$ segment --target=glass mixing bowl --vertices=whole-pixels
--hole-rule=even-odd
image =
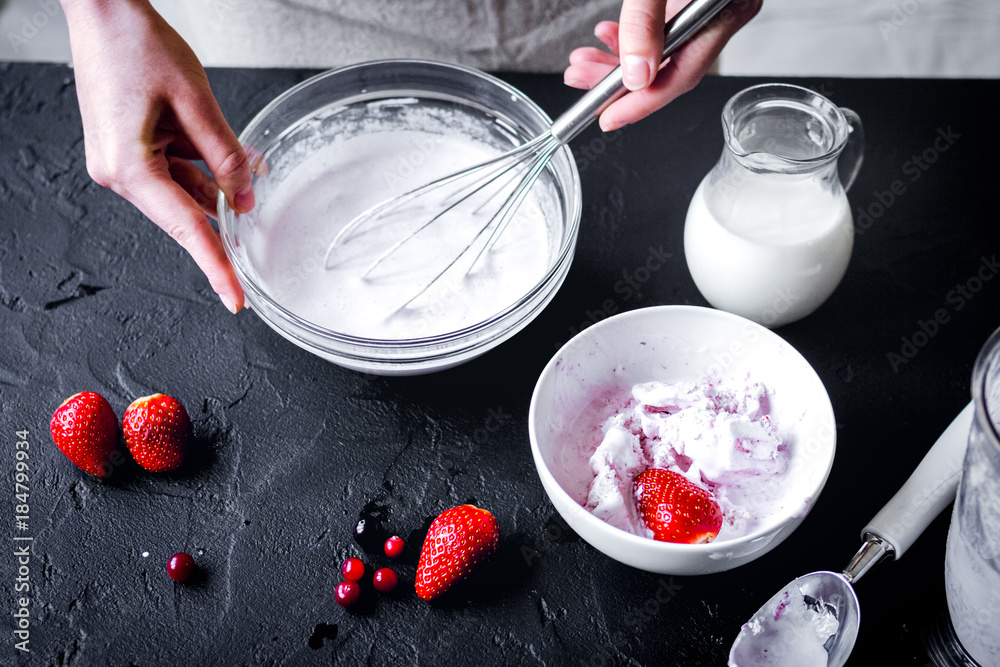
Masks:
[[[267,193],[309,155],[317,136],[321,136],[329,120],[343,113],[358,114],[361,121],[368,109],[380,109],[380,102],[414,97],[418,104],[456,106],[481,118],[483,131],[499,148],[513,147],[547,130],[552,122],[547,114],[517,89],[485,73],[455,65],[415,60],[384,60],[360,64],[322,73],[288,90],[263,109],[244,130],[239,139],[266,168],[257,168],[253,180],[258,202],[253,212],[237,216],[220,193],[218,205],[222,241],[253,311],[274,330],[298,346],[342,366],[365,372],[387,375],[410,375],[437,371],[463,363],[502,343],[528,324],[551,300],[568,272],[574,252],[581,213],[581,189],[579,175],[570,150],[564,146],[554,153],[542,179],[554,195],[555,220],[546,219],[553,240],[547,272],[517,300],[485,319],[446,333],[395,340],[359,337],[319,325],[290,310],[267,287],[247,247],[263,242],[256,215],[267,202]]]

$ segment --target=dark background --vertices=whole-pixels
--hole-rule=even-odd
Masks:
[[[727,97],[759,80],[712,77],[653,117],[604,138],[594,126],[574,142],[583,180],[584,210],[574,268],[550,307],[512,340],[465,366],[430,376],[394,379],[358,374],[320,360],[282,340],[251,312],[229,315],[185,252],[123,200],[89,181],[71,69],[31,64],[0,66],[0,478],[13,516],[15,430],[30,431],[30,529],[8,535],[32,535],[30,656],[15,650],[13,634],[0,631],[0,663],[73,665],[348,664],[722,664],[742,623],[787,580],[816,569],[842,569],[860,544],[859,531],[908,476],[928,448],[969,399],[969,379],[976,352],[1000,322],[1000,280],[990,280],[959,310],[947,294],[997,254],[998,81],[795,79],[861,114],[868,137],[865,164],[849,196],[855,216],[900,178],[907,189],[857,238],[852,262],[838,291],[814,315],[779,330],[814,366],[830,392],[838,424],[838,453],[826,490],[801,528],[773,552],[735,571],[700,577],[663,577],[619,565],[563,528],[536,477],[527,442],[527,407],[537,375],[559,345],[596,318],[608,298],[621,310],[660,304],[705,304],[686,271],[681,233],[689,198],[722,151],[720,112]],[[120,416],[131,399],[158,391],[177,396],[192,414],[196,437],[191,461],[176,474],[154,475],[124,463],[104,482],[81,473],[52,445],[47,422],[62,399],[85,389],[104,394]],[[948,516],[941,516],[901,561],[879,565],[857,585],[863,620],[852,664],[927,665],[921,634],[944,608],[943,561]],[[435,604],[422,602],[411,589],[422,532],[436,513],[469,500],[494,512],[502,535],[501,550],[483,571]],[[385,513],[390,530],[409,539],[400,592],[389,598],[368,594],[358,611],[341,610],[332,598],[343,558],[360,553],[350,531],[365,508]],[[228,120],[239,130],[273,97],[314,71],[213,70],[210,79]],[[502,75],[555,117],[577,98],[555,75]],[[615,292],[613,285],[661,246],[673,256],[630,300]],[[894,369],[888,359],[941,307],[951,316],[908,362]],[[960,136],[915,182],[903,166],[949,128]],[[173,584],[164,571],[168,557],[181,549],[194,554],[201,574],[188,585]],[[4,615],[15,613],[15,557],[2,558]],[[364,556],[370,570],[388,564],[383,555]]]

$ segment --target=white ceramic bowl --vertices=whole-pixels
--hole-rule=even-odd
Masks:
[[[534,390],[529,411],[529,435],[536,469],[549,498],[565,521],[591,545],[620,562],[651,572],[679,575],[705,574],[727,570],[749,562],[777,546],[802,522],[825,484],[833,463],[836,437],[834,415],[827,391],[811,366],[791,345],[769,330],[746,319],[721,311],[693,306],[660,306],[626,312],[591,326],[570,340],[545,367]],[[768,387],[772,420],[792,454],[785,478],[790,510],[743,536],[704,544],[673,544],[636,536],[605,523],[583,508],[563,486],[571,486],[570,473],[556,464],[559,446],[569,428],[598,393],[614,388],[626,389],[638,383],[653,381],[694,381],[709,374],[742,376],[747,373]]]

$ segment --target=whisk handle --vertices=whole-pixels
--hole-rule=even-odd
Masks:
[[[550,132],[561,144],[567,143],[589,125],[602,111],[628,91],[623,85],[622,68],[618,66],[563,114],[553,122]],[[665,59],[716,16],[732,0],[693,0],[665,25],[665,39],[663,57]]]

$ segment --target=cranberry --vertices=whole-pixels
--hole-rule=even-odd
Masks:
[[[358,581],[363,577],[365,568],[360,558],[352,557],[344,561],[341,567],[341,572],[346,580],[354,581]]]
[[[357,581],[345,580],[340,583],[337,587],[335,595],[337,603],[341,606],[346,608],[355,604],[359,599],[361,594],[361,590]]]
[[[391,558],[396,558],[401,555],[405,547],[405,542],[398,536],[391,537],[385,542],[384,549],[386,555]]]
[[[182,552],[174,555],[169,559],[167,566],[167,570],[170,577],[176,581],[181,582],[185,581],[189,577],[195,566],[193,558],[187,553]]]
[[[381,593],[388,593],[394,590],[398,583],[398,578],[396,573],[390,568],[381,568],[375,572],[373,579],[374,588]]]

